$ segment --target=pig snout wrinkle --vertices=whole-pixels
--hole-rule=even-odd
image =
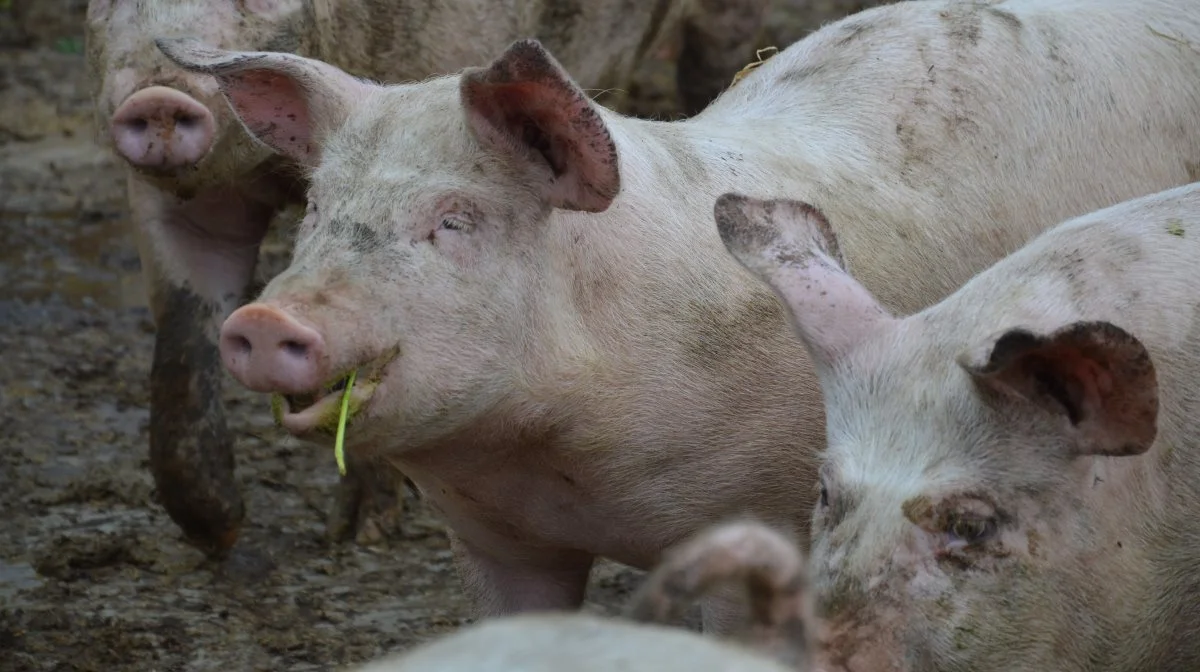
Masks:
[[[153,86],[138,91],[125,100],[113,115],[109,129],[117,151],[134,166],[149,168],[179,168],[193,165],[200,161],[212,148],[215,131],[215,121],[213,115],[205,106],[186,94],[166,86]]]
[[[275,392],[285,394],[301,394],[317,390],[324,381],[324,341],[320,333],[302,324],[282,310],[262,304],[251,304],[234,311],[223,324],[220,337],[220,351],[224,365],[237,380],[249,389],[258,392]]]

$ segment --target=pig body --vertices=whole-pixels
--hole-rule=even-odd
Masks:
[[[583,613],[561,614],[534,613],[486,620],[404,653],[394,655],[354,668],[358,672],[558,672],[565,669],[594,672],[806,672],[806,668],[788,667],[765,656],[679,628],[662,625],[632,623]]]
[[[1200,368],[1200,182],[1134,199],[1060,224],[985,271],[943,301],[916,314],[896,318],[842,268],[828,223],[807,204],[723,199],[716,216],[729,249],[783,296],[815,361],[825,392],[829,441],[821,469],[822,495],[814,520],[812,565],[818,605],[827,621],[823,669],[832,672],[923,670],[948,671],[1181,672],[1200,668],[1200,574],[1195,570],[1200,551],[1200,400],[1195,387]]]
[[[488,620],[402,654],[376,661],[357,669],[361,672],[556,672],[566,668],[599,672],[807,672],[811,667],[811,637],[814,625],[803,557],[792,539],[766,526],[750,521],[735,521],[713,526],[671,551],[663,564],[654,570],[626,609],[639,623],[585,614],[528,614]],[[723,584],[741,587],[750,601],[752,639],[743,647],[654,622],[680,614],[690,601]]]
[[[463,583],[480,615],[579,605],[594,556],[649,568],[667,546],[724,516],[748,513],[806,540],[825,425],[816,375],[774,295],[729,257],[712,224],[712,203],[729,190],[808,198],[830,214],[850,266],[891,310],[917,310],[949,294],[974,274],[1062,219],[1190,180],[1200,149],[1200,61],[1182,40],[1200,44],[1200,18],[1190,1],[1090,2],[1020,0],[988,4],[938,1],[885,5],[831,24],[758,67],[692,120],[668,123],[629,119],[593,105],[536,42],[517,42],[489,66],[408,86],[374,87],[320,62],[281,54],[235,53],[179,41],[159,44],[183,66],[215,75],[241,118],[264,142],[312,168],[309,206],[291,267],[224,323],[221,344],[224,364],[245,386],[292,396],[282,424],[297,436],[327,437],[341,376],[360,371],[347,445],[361,455],[384,456],[408,475],[449,522]],[[705,604],[705,626],[720,630],[730,617],[719,595]],[[296,110],[307,110],[307,121],[290,124]],[[1147,23],[1178,37],[1159,37]]]
[[[163,505],[191,540],[219,552],[234,544],[245,511],[234,477],[232,443],[219,401],[221,375],[216,341],[219,324],[248,296],[260,245],[274,216],[303,197],[304,175],[250,136],[230,112],[212,78],[181,70],[165,59],[152,43],[155,36],[190,35],[229,49],[286,51],[325,59],[356,75],[391,81],[420,80],[482,61],[520,37],[537,36],[559,49],[572,73],[586,86],[607,89],[626,87],[636,62],[668,31],[684,28],[684,57],[679,66],[680,89],[689,110],[696,111],[711,99],[749,56],[765,0],[673,0],[631,3],[560,0],[458,0],[433,4],[399,0],[177,0],[170,2],[92,0],[88,7],[87,50],[98,119],[116,153],[127,162],[129,203],[157,332],[151,379],[150,464]],[[330,531],[358,529],[360,541],[377,537],[396,523],[397,480],[380,471],[359,468],[353,459]]]

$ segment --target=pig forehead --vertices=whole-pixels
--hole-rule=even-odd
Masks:
[[[473,180],[444,167],[425,167],[404,162],[386,167],[367,178],[357,177],[352,173],[342,172],[334,165],[323,168],[323,173],[315,174],[309,193],[309,198],[325,216],[361,222],[401,221],[413,217],[435,216],[435,210],[450,209],[477,209],[487,204],[489,195],[497,191],[483,179]]]
[[[958,452],[937,438],[931,437],[927,440],[914,432],[913,440],[904,443],[892,441],[878,433],[833,438],[824,458],[828,467],[836,476],[838,487],[855,492],[862,496],[885,499],[898,505],[909,498],[937,491],[959,491],[969,489],[980,483],[981,463],[966,452]]]
[[[161,37],[190,36],[198,37],[221,46],[232,46],[228,42],[235,35],[238,24],[238,12],[233,0],[207,1],[192,0],[159,2],[129,1],[114,3],[109,25],[111,31],[137,36],[136,42],[153,47],[153,38]]]
[[[366,194],[385,195],[402,206],[441,195],[456,194],[469,200],[484,201],[490,196],[494,198],[510,197],[519,177],[507,156],[482,148],[468,131],[456,98],[449,102],[422,93],[413,97],[417,102],[432,98],[432,103],[418,105],[421,114],[410,114],[413,101],[401,97],[398,105],[388,101],[398,95],[391,90],[375,91],[364,106],[390,111],[386,114],[368,111],[357,111],[345,125],[334,134],[323,149],[322,161],[313,174],[313,194],[315,198],[357,199]],[[457,95],[457,87],[452,87],[443,93]]]
[[[906,348],[903,342],[891,341],[853,357],[826,392],[828,439],[826,460],[842,482],[903,497],[916,495],[929,489],[964,485],[976,478],[986,442],[987,411],[975,395],[965,372],[954,362],[954,347]]]
[[[378,172],[398,163],[412,165],[437,162],[448,163],[467,160],[482,152],[469,132],[458,92],[458,77],[439,77],[416,84],[398,85],[373,88],[362,100],[354,101],[350,113],[343,124],[330,138],[324,150],[327,160],[338,161],[344,170],[352,166],[360,166],[367,172]]]

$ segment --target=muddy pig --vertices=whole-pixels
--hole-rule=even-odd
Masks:
[[[88,7],[86,45],[97,114],[109,142],[128,167],[128,197],[157,330],[151,377],[150,461],[161,502],[191,540],[212,551],[222,551],[234,543],[244,516],[244,504],[234,479],[232,442],[219,401],[221,375],[216,340],[220,322],[247,297],[261,243],[274,214],[303,195],[304,172],[286,170],[286,160],[254,140],[233,117],[211,77],[178,69],[153,46],[153,35],[192,35],[224,48],[287,51],[328,59],[355,75],[392,81],[421,80],[433,74],[453,72],[493,56],[518,37],[539,36],[554,46],[581,85],[615,89],[627,85],[634,65],[667,32],[683,28],[685,48],[679,64],[680,88],[692,112],[709,102],[749,56],[766,0],[664,0],[656,2],[549,0],[452,0],[432,5],[408,0],[175,0],[159,2],[92,0]],[[395,482],[384,472],[356,468],[353,459],[329,528],[335,536],[358,529],[360,539],[380,537],[397,522]]]
[[[830,221],[808,203],[723,197],[715,208],[721,236],[733,255],[772,286],[786,303],[819,375],[826,400],[828,444],[820,470],[820,500],[813,522],[812,568],[819,607],[828,624],[821,665],[825,672],[953,671],[1182,672],[1200,668],[1200,394],[1200,264],[1200,182],[1121,203],[1062,223],[980,274],[942,302],[907,317],[896,316],[846,271]]]
[[[627,615],[637,622],[585,614],[527,614],[490,619],[409,651],[355,668],[359,672],[554,672],[569,668],[585,672],[809,672],[811,663],[814,623],[803,557],[791,539],[764,525],[746,520],[716,525],[670,551],[662,564],[654,570],[627,607]],[[662,620],[681,614],[684,606],[716,586],[731,584],[750,598],[750,639],[740,645],[661,625]]]
[[[263,141],[311,168],[312,179],[292,265],[222,325],[220,348],[225,367],[246,387],[288,396],[281,423],[294,435],[329,441],[343,379],[358,371],[348,450],[388,460],[405,472],[448,522],[463,584],[479,615],[578,606],[597,555],[640,568],[655,566],[663,549],[727,516],[748,514],[806,540],[824,428],[818,381],[774,294],[728,255],[712,223],[712,203],[727,190],[810,199],[837,221],[848,262],[891,310],[920,310],[1059,220],[1188,181],[1200,154],[1200,58],[1186,43],[1200,44],[1200,17],[1192,0],[980,3],[934,0],[884,5],[832,23],[757,67],[692,119],[667,123],[628,118],[594,104],[537,41],[517,41],[489,65],[411,85],[376,87],[323,62],[287,54],[217,50],[192,41],[159,41],[183,67],[214,75],[239,116]],[[742,617],[718,593],[703,601],[705,627],[718,631]]]

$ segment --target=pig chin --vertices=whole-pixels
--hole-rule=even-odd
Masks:
[[[311,438],[335,436],[340,416],[343,398],[350,374],[357,372],[347,403],[348,427],[369,414],[371,399],[386,374],[388,366],[398,355],[398,348],[394,348],[383,355],[360,365],[347,368],[341,374],[319,389],[300,394],[272,394],[272,410],[277,424],[298,438]]]

